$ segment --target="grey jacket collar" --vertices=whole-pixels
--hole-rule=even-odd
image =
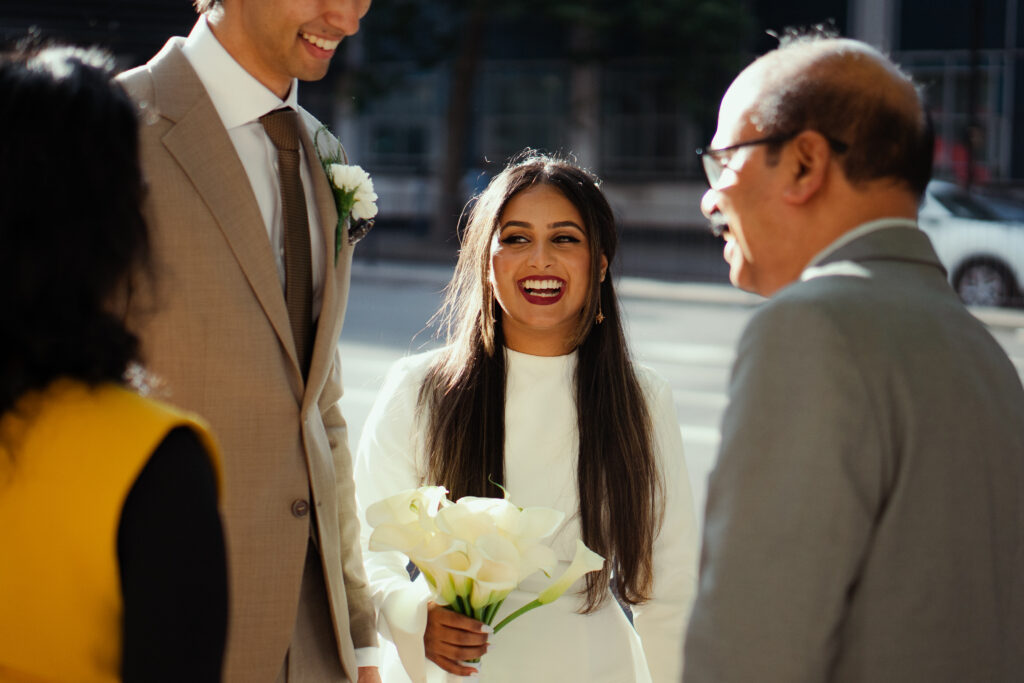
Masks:
[[[910,229],[900,226],[895,226],[888,228],[881,228],[840,247],[825,257],[814,266],[823,267],[835,263],[846,261],[861,263],[872,261],[894,261],[911,262],[935,267],[945,275],[946,271],[941,263],[927,235],[919,229]]]

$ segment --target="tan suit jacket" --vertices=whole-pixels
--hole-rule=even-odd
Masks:
[[[226,681],[273,681],[281,669],[293,632],[311,520],[307,507],[311,494],[319,530],[318,541],[343,670],[352,681],[357,677],[354,648],[376,645],[375,618],[363,570],[346,425],[337,404],[342,392],[337,344],[346,307],[352,250],[345,239],[335,264],[334,251],[337,215],[327,178],[313,161],[316,203],[328,250],[323,299],[307,383],[302,379],[275,261],[257,202],[245,171],[211,101],[181,49],[183,40],[175,37],[147,64],[121,75],[120,80],[142,109],[141,156],[149,187],[147,209],[157,277],[155,298],[143,296],[145,309],[133,316],[149,369],[167,383],[169,401],[207,417],[223,445],[225,490],[223,511],[229,551],[231,606],[225,672]],[[307,129],[303,142],[308,159],[316,159],[310,134],[320,123],[303,111]]]

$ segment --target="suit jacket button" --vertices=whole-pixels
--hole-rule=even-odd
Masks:
[[[309,504],[307,500],[303,499],[296,499],[291,506],[291,511],[294,516],[300,518],[307,516],[309,512]]]

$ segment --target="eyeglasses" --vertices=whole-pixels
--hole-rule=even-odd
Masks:
[[[715,149],[707,148],[698,148],[696,153],[700,159],[710,186],[714,188],[726,168],[729,159],[723,159],[722,155],[744,147],[767,144],[779,144],[789,141],[803,131],[795,131],[787,134],[778,134],[739,143],[725,147]],[[832,150],[840,154],[847,151],[848,145],[831,137],[825,136]]]

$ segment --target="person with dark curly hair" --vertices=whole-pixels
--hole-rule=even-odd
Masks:
[[[102,52],[69,47],[50,47],[0,55],[0,340],[0,680],[105,681],[219,681],[226,633],[227,589],[224,541],[218,512],[219,452],[201,420],[144,396],[126,377],[143,378],[138,361],[139,341],[123,324],[121,286],[148,266],[149,240],[141,209],[145,189],[138,160],[136,108],[121,87],[111,82],[113,61]]]

